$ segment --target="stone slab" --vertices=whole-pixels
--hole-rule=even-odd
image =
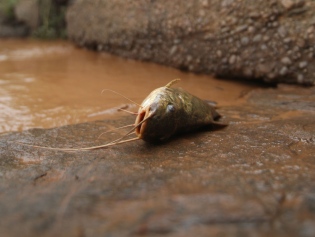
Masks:
[[[262,89],[251,92],[244,97],[244,104],[219,108],[219,112],[224,116],[222,120],[231,123],[227,128],[216,130],[205,130],[177,137],[164,144],[156,145],[148,144],[142,141],[118,145],[110,148],[87,151],[66,152],[29,147],[15,142],[58,147],[78,147],[102,144],[114,138],[110,134],[97,139],[104,130],[133,122],[133,118],[128,116],[116,120],[98,121],[49,129],[33,129],[22,132],[4,134],[0,136],[0,228],[2,236],[194,236],[315,236],[315,230],[315,99],[315,88],[302,88],[287,86],[280,86],[276,88]]]

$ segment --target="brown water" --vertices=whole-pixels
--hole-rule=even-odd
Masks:
[[[0,40],[0,132],[19,131],[36,127],[47,128],[120,116],[125,116],[124,112],[116,111],[121,107],[126,107],[130,110],[136,111],[137,107],[118,95],[108,91],[101,93],[102,89],[112,89],[139,103],[155,88],[163,86],[173,79],[178,78],[182,79],[181,83],[176,85],[181,87],[201,98],[218,102],[219,107],[239,103],[243,94],[255,88],[255,86],[242,84],[237,82],[218,80],[208,76],[185,73],[178,70],[154,64],[124,59],[104,53],[99,53],[77,48],[71,43],[62,41],[11,40]]]

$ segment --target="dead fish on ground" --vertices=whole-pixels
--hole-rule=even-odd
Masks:
[[[134,125],[128,125],[133,127],[130,131],[123,136],[109,143],[103,145],[80,148],[56,148],[39,146],[21,143],[22,144],[34,147],[66,151],[89,150],[103,148],[119,144],[133,141],[141,139],[147,142],[160,142],[168,139],[178,133],[193,131],[204,126],[211,125],[225,126],[228,125],[217,121],[221,116],[220,114],[216,112],[215,108],[205,101],[191,94],[180,88],[174,88],[170,87],[181,79],[174,79],[165,86],[155,89],[147,96],[139,107],[136,119]],[[124,140],[122,140],[134,132],[138,137]]]

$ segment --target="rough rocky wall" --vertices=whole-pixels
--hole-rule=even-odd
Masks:
[[[178,0],[171,1],[163,0],[140,0],[136,1],[128,0],[75,0],[67,12],[68,36],[79,44],[99,50],[103,50],[126,57],[155,62],[194,72],[211,73],[226,77],[238,77],[258,80],[262,79],[267,82],[283,82],[305,84],[315,84],[314,52],[315,42],[314,36],[315,28],[315,1],[311,0],[191,0],[184,1]]]
[[[0,3],[0,37],[19,37],[24,36],[28,34],[28,28],[23,24],[15,19],[14,13],[14,9],[15,5],[17,2],[17,0],[1,0]]]
[[[63,38],[66,36],[65,32],[65,21],[64,17],[68,0],[1,0],[0,5],[0,37],[14,37],[29,36],[29,35],[40,38]]]

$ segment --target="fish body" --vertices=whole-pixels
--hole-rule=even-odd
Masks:
[[[214,107],[210,106],[207,102],[195,96],[180,88],[172,88],[173,81],[166,86],[155,89],[144,100],[139,109],[135,124],[138,127],[135,129],[136,134],[139,138],[149,142],[163,141],[180,132],[187,132],[192,131],[204,126],[214,124],[225,125],[215,121],[221,117],[219,113],[216,112]],[[144,121],[139,127],[137,125],[143,121]]]

